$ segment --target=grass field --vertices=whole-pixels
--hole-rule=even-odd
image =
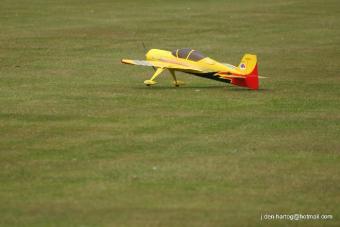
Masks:
[[[0,10],[0,226],[287,226],[340,226],[340,2],[336,0],[262,0],[162,1],[102,0],[98,1],[1,0]],[[180,88],[173,88],[168,74],[161,75],[156,87],[145,87],[142,82],[151,76],[153,71],[148,68],[120,65],[120,58],[144,59],[143,41],[148,48],[173,49],[187,47],[195,48],[217,60],[237,64],[245,52],[258,54],[260,75],[271,77],[261,82],[261,90],[253,91],[182,74],[178,77],[188,85]],[[333,220],[261,220],[261,214],[332,214]]]

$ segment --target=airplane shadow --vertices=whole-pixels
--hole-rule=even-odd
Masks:
[[[198,90],[202,89],[203,90],[222,89],[227,91],[236,92],[270,92],[271,90],[272,89],[265,88],[261,88],[257,90],[250,90],[246,88],[237,87],[221,86],[216,85],[210,86],[183,86],[179,87],[167,86],[159,86],[155,85],[157,86],[149,86],[151,87],[143,86],[139,86],[131,87],[135,89],[145,90],[149,89],[150,90],[172,90],[176,89],[181,90],[179,89],[194,90]]]

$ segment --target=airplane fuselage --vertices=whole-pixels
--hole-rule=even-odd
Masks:
[[[236,66],[225,64],[220,63],[208,57],[203,58],[202,60],[196,61],[192,61],[188,59],[179,58],[174,56],[170,51],[161,50],[157,49],[151,49],[151,50],[147,52],[146,57],[147,60],[154,61],[160,61],[166,63],[171,63],[193,68],[190,70],[177,70],[175,71],[179,71],[191,73],[196,75],[197,74],[204,74],[214,72],[223,72],[227,75],[228,74],[235,74],[242,75],[242,72],[239,71]],[[195,68],[198,70],[193,69]]]

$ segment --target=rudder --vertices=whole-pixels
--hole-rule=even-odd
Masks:
[[[245,79],[245,81],[237,81],[233,82],[238,85],[247,87],[251,89],[255,90],[259,88],[258,71],[258,69],[257,56],[252,54],[245,54],[242,59],[238,67],[241,72],[246,76]]]

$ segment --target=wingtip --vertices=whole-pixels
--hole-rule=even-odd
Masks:
[[[128,61],[125,59],[121,59],[121,63],[126,64],[128,64]]]

